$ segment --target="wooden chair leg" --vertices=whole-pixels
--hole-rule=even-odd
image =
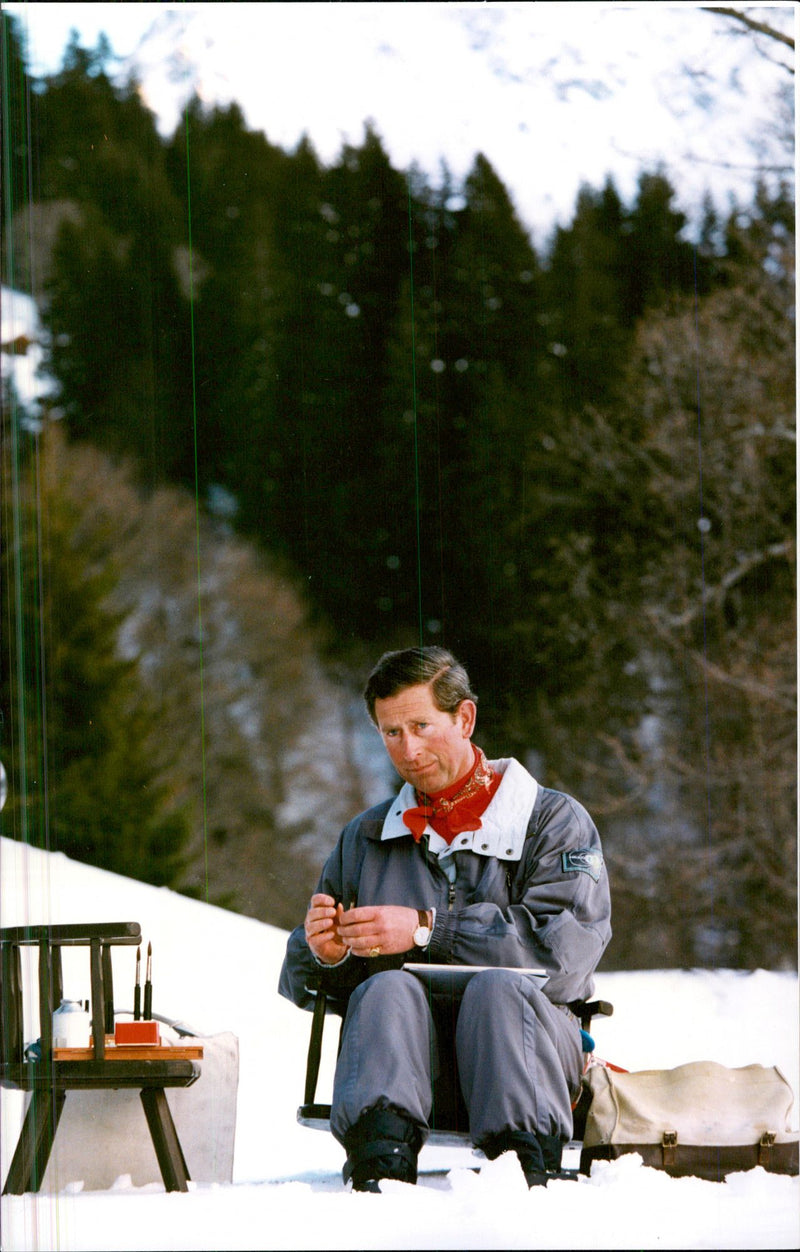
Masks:
[[[41,1091],[34,1090],[31,1099],[2,1194],[22,1195],[29,1191],[38,1192],[46,1170],[66,1096],[62,1089]]]
[[[167,1100],[165,1090],[161,1088],[143,1088],[140,1094],[166,1191],[188,1191],[189,1173]]]
[[[305,1091],[304,1096],[304,1103],[308,1105],[314,1104],[321,1061],[321,1053],[327,1001],[327,994],[321,988],[317,993],[312,1020],[312,1026],[307,1058]]]

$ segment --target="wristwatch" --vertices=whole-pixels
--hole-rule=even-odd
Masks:
[[[418,909],[419,926],[414,930],[413,937],[413,942],[415,947],[423,948],[427,947],[430,942],[432,934],[432,930],[428,923],[428,913],[424,910]]]

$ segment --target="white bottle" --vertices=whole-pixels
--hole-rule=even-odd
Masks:
[[[53,1014],[52,1030],[54,1048],[85,1048],[90,1046],[91,1022],[90,1014],[80,1001],[62,999],[60,1006]]]

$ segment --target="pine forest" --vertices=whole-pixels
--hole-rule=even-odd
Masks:
[[[58,395],[35,421],[4,381],[2,420],[2,622],[0,754],[9,778],[2,833],[289,927],[300,920],[319,867],[346,820],[393,787],[358,696],[370,666],[386,649],[441,642],[466,663],[480,699],[477,740],[490,756],[518,756],[543,783],[575,794],[596,817],[613,886],[615,936],[607,967],[704,966],[790,968],[796,961],[796,706],[794,180],[754,176],[751,200],[690,224],[663,169],[644,170],[628,203],[612,181],[580,189],[571,220],[536,249],[490,159],[478,152],[464,182],[394,167],[373,124],[326,165],[306,138],[288,152],[247,126],[240,109],[190,102],[173,136],[162,138],[133,81],[122,87],[109,77],[106,48],[69,44],[59,74],[33,81],[15,22],[3,16],[3,285],[36,296]]]

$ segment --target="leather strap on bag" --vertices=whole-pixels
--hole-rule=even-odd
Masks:
[[[760,1140],[758,1147],[758,1155],[757,1159],[758,1165],[768,1169],[772,1155],[772,1150],[776,1137],[775,1133],[771,1132],[764,1132]]]
[[[662,1166],[666,1169],[674,1167],[676,1159],[676,1151],[678,1140],[678,1135],[677,1131],[671,1130],[669,1131],[664,1131],[662,1137]]]

